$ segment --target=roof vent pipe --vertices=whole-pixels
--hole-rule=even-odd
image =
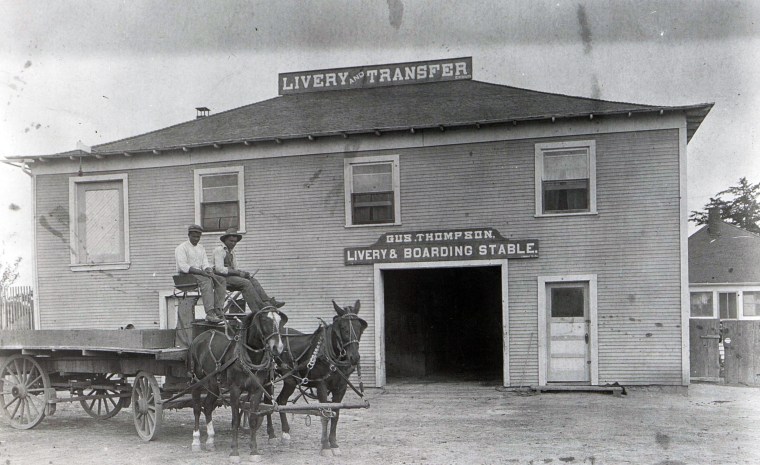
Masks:
[[[196,107],[197,112],[196,119],[204,117],[209,116],[210,110],[209,108],[205,107]]]
[[[713,238],[717,238],[720,234],[720,225],[722,221],[721,216],[721,211],[720,207],[711,207],[708,211],[708,233],[709,237]]]

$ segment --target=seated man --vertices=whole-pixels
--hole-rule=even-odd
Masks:
[[[205,249],[199,242],[203,231],[202,227],[198,225],[190,225],[188,229],[188,240],[180,244],[175,250],[176,267],[179,273],[191,275],[198,282],[206,315],[206,320],[211,323],[218,323],[222,321],[223,314],[222,310],[226,295],[226,284],[224,278],[213,273],[213,269],[208,260]]]
[[[214,271],[218,274],[226,277],[226,284],[228,289],[234,291],[241,291],[247,304],[254,313],[268,306],[273,306],[277,308],[281,307],[286,303],[276,301],[274,297],[270,298],[252,274],[238,269],[235,257],[232,251],[236,245],[242,238],[235,228],[230,228],[220,238],[223,244],[215,248],[213,255],[214,259]]]

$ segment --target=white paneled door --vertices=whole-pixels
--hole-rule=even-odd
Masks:
[[[588,283],[552,283],[547,285],[547,321],[548,365],[547,382],[557,382],[590,383],[590,356],[589,345],[590,341]]]

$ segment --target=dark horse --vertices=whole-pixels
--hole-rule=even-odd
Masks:
[[[357,316],[361,302],[357,300],[353,306],[340,307],[333,300],[333,305],[337,314],[330,325],[322,325],[312,334],[304,334],[288,328],[285,333],[285,349],[278,361],[278,373],[284,377],[283,387],[276,400],[279,405],[286,405],[289,398],[297,387],[307,387],[316,389],[317,398],[320,403],[328,402],[327,395],[331,393],[331,403],[340,403],[346,392],[350,375],[358,366],[360,359],[358,347],[361,336],[368,324]],[[336,432],[340,410],[336,409],[332,418],[322,417],[322,455],[342,455],[336,440]],[[290,428],[285,412],[280,412],[282,431],[282,443],[288,443],[290,439]],[[270,439],[275,437],[271,415],[267,415],[267,431]],[[328,437],[327,421],[331,421]]]
[[[238,446],[238,433],[241,417],[241,394],[247,391],[249,404],[250,444],[250,457],[253,462],[260,458],[255,434],[262,421],[261,417],[253,415],[261,401],[266,386],[270,381],[274,364],[273,357],[282,353],[284,347],[281,335],[282,329],[288,318],[273,307],[268,307],[257,312],[246,316],[237,331],[227,327],[205,331],[194,339],[189,350],[189,368],[197,385],[192,390],[193,409],[195,418],[192,447],[193,451],[201,451],[199,423],[201,411],[206,415],[207,435],[206,450],[215,450],[212,413],[221,398],[220,384],[228,387],[232,417],[232,437],[230,458],[234,462],[239,461]],[[201,394],[208,393],[201,403]]]

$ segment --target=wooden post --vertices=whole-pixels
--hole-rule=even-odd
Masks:
[[[195,314],[195,306],[200,297],[197,295],[186,295],[178,299],[176,336],[175,345],[179,347],[187,348],[189,347],[193,337],[193,328],[192,324]]]

